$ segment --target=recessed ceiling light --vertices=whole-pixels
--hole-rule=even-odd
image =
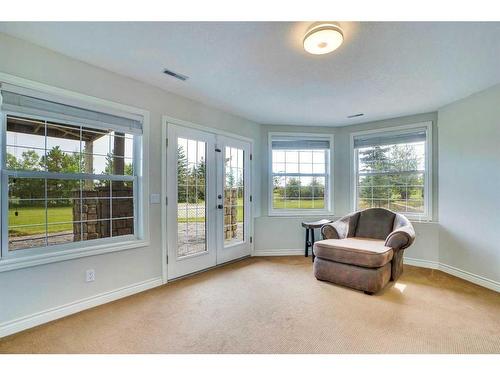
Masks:
[[[303,44],[305,50],[311,54],[324,54],[329,53],[337,49],[343,42],[343,32],[340,27],[332,23],[321,23],[312,26],[307,32],[304,37]]]

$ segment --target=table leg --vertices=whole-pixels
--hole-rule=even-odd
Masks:
[[[306,228],[306,232],[305,245],[305,257],[308,257],[309,239],[309,230],[310,229]]]
[[[314,228],[311,228],[311,247],[312,261],[314,261],[315,255],[314,256],[314,251],[313,249],[315,240],[314,237]]]

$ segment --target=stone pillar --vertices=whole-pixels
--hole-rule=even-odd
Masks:
[[[224,238],[227,240],[234,238],[237,238],[238,231],[237,222],[238,212],[237,201],[237,188],[226,188],[224,194]]]
[[[118,175],[124,175],[124,169],[125,163],[124,159],[125,147],[125,142],[124,133],[119,133],[115,132],[114,140],[113,153],[114,156],[113,161],[113,174]]]
[[[80,192],[78,191],[79,192],[74,192],[72,193],[73,203],[73,222],[74,220],[73,227],[74,241],[80,241],[82,237],[80,219],[81,221],[81,209]]]
[[[85,141],[85,147],[84,162],[85,168],[84,173],[91,174],[93,174],[93,141]],[[85,180],[84,189],[87,190],[91,190],[93,186],[93,181],[91,180]]]
[[[232,238],[236,238],[237,236],[237,218],[238,214],[237,199],[237,188],[232,188],[231,191],[231,224]]]
[[[75,221],[83,221],[82,225],[74,223],[73,232],[76,240],[87,240],[117,236],[132,234],[134,233],[134,208],[131,188],[125,187],[119,190],[114,190],[113,193],[116,197],[127,198],[114,201],[112,209],[113,215],[112,233],[110,232],[111,224],[111,199],[109,199],[109,190],[106,188],[99,188],[89,191],[83,191],[82,194],[84,201],[80,203],[79,196],[80,192],[75,192],[74,196],[73,215]]]
[[[124,133],[119,133],[115,132],[113,150],[113,175],[124,175],[125,160],[124,162],[125,142]],[[113,181],[112,186],[113,196],[116,196],[115,191],[124,188],[125,184],[121,181]]]

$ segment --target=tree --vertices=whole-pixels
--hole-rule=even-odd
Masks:
[[[39,163],[41,167],[46,168],[48,172],[69,173],[79,173],[81,169],[80,155],[76,153],[69,154],[62,151],[59,146],[54,146],[44,157],[43,155]]]
[[[20,169],[20,164],[15,156],[7,152],[6,157],[6,165],[7,169],[13,170],[17,170]]]
[[[274,175],[273,180],[273,194],[277,194],[281,198],[292,199],[296,199],[300,197],[302,199],[318,199],[324,197],[325,187],[323,182],[322,184],[317,177],[312,177],[311,182],[307,185],[302,185],[300,178],[289,178],[286,187],[280,186],[280,177]]]
[[[114,158],[112,154],[108,153],[106,156],[106,164],[104,170],[104,174],[110,175],[116,173],[113,166]],[[120,189],[120,186],[124,188],[132,188],[133,184],[131,181],[113,181],[113,189]],[[128,176],[132,176],[134,172],[132,163],[125,163],[124,168],[124,175]],[[102,180],[101,184],[95,187],[109,187],[109,183],[108,180]],[[83,164],[82,166],[82,170],[86,170]]]
[[[54,146],[44,157],[43,155],[40,161],[40,166],[47,169],[50,172],[74,174],[80,172],[82,166],[80,156],[78,153],[66,153],[61,150],[59,146]],[[66,179],[51,179],[47,181],[47,187],[49,198],[56,198],[49,203],[52,205],[65,206],[72,204],[71,198],[74,198],[75,194],[80,188],[80,183],[78,180]]]
[[[301,183],[299,178],[294,178],[292,177],[288,179],[285,190],[286,190],[286,197],[287,199],[291,198],[292,199],[299,198],[300,194],[300,187]]]
[[[359,183],[359,190],[360,206],[363,207],[363,203],[368,206],[387,206],[387,202],[392,202],[392,205],[398,205],[397,200],[406,200],[411,197],[422,199],[423,189],[419,188],[423,183],[423,177],[418,173],[409,173],[418,170],[419,164],[419,156],[414,145],[410,144],[398,144],[389,146],[377,146],[366,149],[359,152],[360,163],[365,171],[370,172],[387,172],[368,176],[361,177]]]
[[[13,154],[7,154],[7,158],[6,162],[9,169],[38,171],[45,170],[58,173],[78,173],[81,168],[81,163],[79,154],[68,154],[60,150],[59,145],[50,150],[47,154],[41,157],[33,150],[29,150],[22,153],[19,161]],[[9,193],[11,197],[21,199],[18,203],[25,206],[46,205],[42,198],[45,198],[45,179],[41,178],[11,178],[9,181]],[[71,203],[69,199],[73,197],[74,191],[79,189],[79,181],[66,179],[47,179],[47,185],[49,198],[55,198],[51,201],[51,205],[67,205]]]
[[[126,163],[125,166],[125,175],[132,176],[133,174],[133,164],[131,163]]]
[[[277,176],[273,176],[273,205],[279,202],[283,202],[284,192],[284,186],[283,188],[285,178],[283,177]]]
[[[205,163],[203,159],[201,159],[199,164],[194,164],[191,168],[187,168],[186,182],[187,188],[187,199],[188,203],[196,203],[199,201],[205,201],[205,174],[206,168]]]
[[[178,196],[178,203],[185,203],[187,199],[187,191],[186,186],[187,188],[188,172],[188,164],[186,155],[183,148],[180,144],[177,149],[177,174]]]
[[[196,187],[196,197],[198,201],[205,201],[205,191],[206,165],[205,161],[202,157],[200,161],[200,162],[194,169],[194,177],[195,179],[194,183]]]
[[[40,162],[40,158],[36,151],[33,150],[23,151],[21,158],[22,157],[21,161],[19,163],[19,169],[24,170],[34,170],[36,171],[41,170]]]
[[[45,189],[45,181],[42,179],[18,178],[11,177],[9,180],[9,195],[11,200],[16,202],[18,206],[26,206],[43,205],[45,204],[43,200],[32,200],[35,199],[44,198]],[[21,158],[19,161],[14,155],[7,153],[6,163],[7,168],[17,170],[40,170],[40,158],[34,150],[29,150],[21,153]]]
[[[387,175],[377,174],[370,176],[366,176],[359,181],[359,197],[361,201],[363,200],[371,202],[376,206],[383,206],[389,197],[390,191],[388,187],[391,183],[391,178]],[[359,150],[359,159],[361,164],[367,172],[388,172],[391,167],[390,159],[388,155],[390,147],[386,146],[377,146],[364,149]]]
[[[196,184],[200,186],[204,186],[205,184],[206,169],[206,165],[205,161],[202,157],[200,161],[200,162],[194,169],[195,176],[196,180]]]
[[[392,162],[392,169],[395,173],[392,177],[392,183],[393,187],[392,192],[400,197],[400,199],[405,200],[411,196],[417,194],[422,191],[414,186],[423,185],[422,177],[417,174],[407,174],[409,173],[402,174],[401,172],[415,171],[418,170],[419,158],[415,151],[415,147],[407,144],[402,145],[395,145],[391,147],[390,154],[390,158]]]
[[[226,186],[227,188],[231,188],[235,186],[236,180],[235,175],[234,177],[235,169],[230,167],[226,164]]]
[[[104,174],[108,174],[109,175],[113,174],[113,157],[111,153],[107,153],[106,155],[106,159],[104,171]],[[94,171],[91,172],[94,173]]]
[[[314,199],[318,198],[322,198],[324,197],[325,187],[323,183],[320,183],[317,177],[313,177],[311,182],[310,185],[311,191],[311,195]]]

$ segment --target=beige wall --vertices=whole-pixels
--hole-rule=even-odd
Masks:
[[[440,262],[445,264],[500,283],[500,100],[500,85],[491,88],[446,106],[439,110],[438,118],[439,124],[439,146],[440,182],[439,186],[440,250]]]
[[[255,140],[254,163],[259,165],[260,128],[258,124],[161,90],[134,80],[78,61],[0,33],[0,72],[9,74],[84,94],[140,108],[150,112],[150,144],[147,148],[150,161],[150,193],[161,191],[161,173],[159,169],[161,157],[161,115],[167,115],[187,121],[241,135]],[[3,323],[28,315],[94,296],[162,276],[161,258],[161,230],[160,225],[161,209],[160,205],[150,205],[150,231],[151,245],[144,248],[134,249],[0,273],[0,329]],[[85,269],[94,268],[96,272],[96,282],[84,283]],[[254,173],[254,185],[260,187],[259,174]],[[260,214],[258,205],[255,213]],[[257,195],[254,199],[259,200],[257,188]]]

